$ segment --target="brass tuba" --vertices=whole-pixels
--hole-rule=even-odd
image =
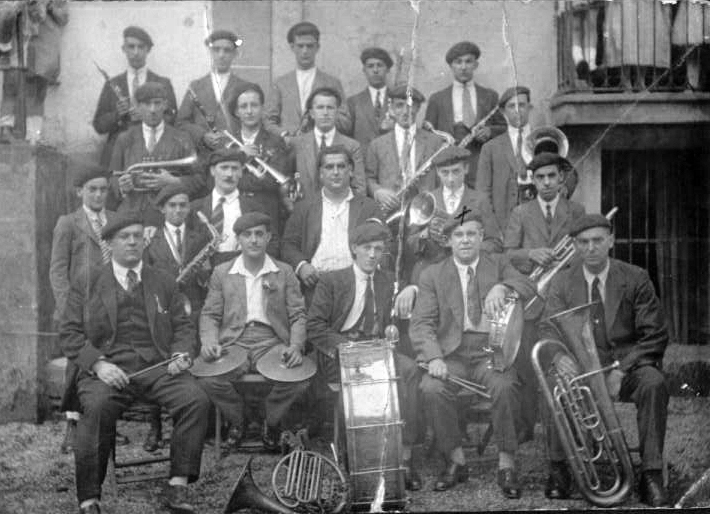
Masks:
[[[561,130],[553,126],[544,126],[532,130],[525,140],[524,143],[529,155],[533,156],[542,152],[547,152],[556,153],[566,159],[569,149],[569,144],[568,139]]]
[[[634,481],[632,463],[623,433],[607,388],[604,373],[619,366],[619,361],[603,368],[600,363],[592,331],[590,316],[590,303],[561,312],[549,318],[567,344],[551,339],[540,340],[534,345],[531,356],[533,366],[546,402],[551,410],[556,429],[577,485],[586,499],[597,506],[608,507],[621,503],[630,491]],[[543,371],[542,355],[551,356],[559,351],[568,354],[573,358],[581,370],[580,374],[573,376],[552,366],[548,372]]]
[[[295,512],[275,501],[263,494],[252,478],[251,469],[251,462],[253,457],[249,457],[244,467],[241,471],[234,486],[232,494],[224,510],[224,514],[230,514],[247,508],[270,512],[285,514],[295,514]]]

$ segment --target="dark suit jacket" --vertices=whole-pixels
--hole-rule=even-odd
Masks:
[[[340,333],[343,326],[355,301],[355,273],[352,266],[346,268],[325,273],[320,278],[308,312],[307,329],[309,341],[320,351],[332,358],[337,356],[338,344],[347,342],[347,338]],[[373,285],[375,297],[377,324],[383,330],[390,322],[390,316],[393,298],[394,277],[392,273],[386,271],[376,270],[373,277]]]
[[[515,207],[511,215],[505,235],[504,247],[512,265],[522,273],[529,275],[536,265],[528,256],[530,249],[541,248],[553,248],[563,237],[567,235],[574,221],[585,213],[584,207],[576,202],[566,200],[564,197],[560,197],[555,212],[549,232],[543,211],[537,199],[525,203]]]
[[[59,218],[53,232],[52,247],[49,275],[55,302],[54,320],[60,320],[70,288],[70,284],[79,278],[88,276],[90,268],[102,265],[102,254],[99,240],[91,225],[83,208],[81,207],[75,211]],[[108,223],[115,218],[115,213],[111,211],[106,211],[106,219]]]
[[[202,342],[209,344],[215,342],[222,344],[237,341],[244,331],[247,319],[246,283],[242,275],[228,273],[235,261],[235,259],[217,266],[211,277],[206,300],[200,316],[200,337]],[[306,340],[306,319],[304,301],[300,291],[299,283],[292,268],[283,262],[273,260],[280,271],[266,274],[263,279],[265,287],[264,296],[266,314],[275,333],[284,344],[297,347],[303,350]]]
[[[642,365],[655,365],[660,367],[664,352],[668,342],[667,326],[660,302],[647,272],[639,267],[611,258],[609,270],[605,286],[604,310],[607,339],[611,347],[611,356],[600,350],[599,354],[602,365],[608,364],[615,360],[619,360],[623,371],[627,372]],[[553,278],[543,316],[543,320],[552,315],[588,302],[586,281],[582,269],[583,265],[581,261],[563,271]],[[540,327],[541,338],[561,339],[551,322],[543,321]]]
[[[80,369],[89,372],[96,361],[115,344],[117,312],[117,288],[121,287],[114,276],[112,264],[110,263],[99,268],[94,268],[88,277],[81,277],[72,284],[59,328],[59,336],[65,356],[78,365]],[[150,332],[155,346],[162,358],[167,358],[177,352],[187,352],[193,357],[197,354],[195,327],[186,314],[174,279],[165,272],[144,264],[141,277]]]
[[[293,135],[300,126],[303,115],[295,69],[277,78],[272,85],[267,95],[264,108],[264,126],[271,132],[279,136],[284,130]],[[336,120],[336,128],[343,133],[351,133],[351,123],[345,103],[346,98],[340,80],[322,71],[317,68],[311,91],[324,87],[331,87],[340,93],[341,103]]]
[[[364,90],[357,94],[352,96],[347,99],[347,105],[350,118],[352,122],[352,131],[349,135],[359,142],[365,156],[367,153],[367,147],[371,141],[387,132],[382,132],[380,128],[381,120],[377,118],[368,87]],[[386,95],[383,101],[382,113],[386,112]]]
[[[131,122],[129,114],[119,118],[116,106],[118,99],[111,84],[117,85],[125,97],[129,97],[129,91],[127,79],[127,71],[110,79],[110,83],[104,83],[93,120],[93,126],[97,133],[109,135],[101,155],[101,165],[108,167],[117,135],[132,126],[141,122]],[[158,75],[147,69],[146,81],[163,83],[168,93],[168,107],[165,113],[165,119],[168,124],[174,123],[177,108],[175,94],[170,79]]]
[[[442,358],[454,352],[461,343],[464,324],[463,294],[458,273],[452,256],[429,267],[422,272],[419,282],[419,291],[410,323],[409,335],[418,360],[428,362],[436,358]],[[530,298],[536,293],[533,284],[509,264],[505,256],[498,254],[491,255],[481,251],[475,276],[478,283],[481,306],[483,306],[486,296],[494,285],[501,283],[517,291],[524,301]]]
[[[298,202],[287,222],[285,227],[281,245],[281,256],[285,262],[296,268],[300,262],[305,261],[310,262],[319,245],[322,228],[322,211],[323,207],[322,196],[318,195],[314,200]],[[369,218],[374,217],[382,219],[382,213],[377,203],[371,198],[355,194],[350,202],[348,226],[349,235],[360,224]]]
[[[425,118],[437,129],[454,134],[454,116],[452,96],[453,84],[431,95],[428,102]],[[493,90],[475,84],[477,100],[475,124],[480,121],[498,105],[498,94]],[[467,148],[471,151],[472,155],[466,181],[469,187],[478,189],[475,185],[477,164],[482,144],[473,141]],[[492,130],[492,137],[495,137],[505,131],[507,126],[505,120],[500,112],[496,112],[485,124]]]
[[[318,149],[313,132],[308,132],[293,139],[292,143],[293,153],[295,160],[295,169],[300,175],[299,181],[301,185],[304,196],[303,200],[307,200],[320,195],[321,184],[319,178],[319,172],[317,164]],[[354,159],[354,165],[351,180],[351,185],[353,192],[365,195],[366,191],[365,175],[362,150],[358,142],[342,134],[336,130],[332,145],[341,145],[348,149]]]

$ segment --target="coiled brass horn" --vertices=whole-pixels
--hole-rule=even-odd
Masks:
[[[618,361],[602,369],[591,329],[590,308],[593,304],[586,304],[559,313],[549,318],[567,344],[551,339],[540,340],[534,345],[531,356],[533,367],[552,415],[558,435],[578,487],[587,500],[600,507],[608,507],[621,503],[629,493],[634,481],[632,464],[623,432],[606,385],[604,373],[619,366]],[[575,376],[552,366],[546,374],[540,361],[543,355],[550,356],[562,351],[577,362],[581,373]]]
[[[224,510],[224,514],[230,514],[238,511],[242,509],[251,508],[261,510],[267,512],[274,512],[284,514],[295,514],[295,512],[282,505],[263,494],[252,478],[251,467],[252,457],[249,457],[244,467],[241,471],[234,486],[232,494]]]

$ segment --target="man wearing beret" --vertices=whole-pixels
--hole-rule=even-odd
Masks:
[[[391,324],[390,314],[392,309],[394,276],[391,272],[383,270],[378,266],[392,236],[381,220],[375,218],[366,220],[352,231],[349,243],[353,264],[345,268],[324,273],[318,283],[314,297],[309,309],[307,327],[309,339],[318,351],[319,368],[329,382],[340,382],[338,355],[339,344],[385,337],[385,327]],[[418,400],[420,375],[414,360],[397,351],[394,355],[398,375],[402,378],[398,391],[401,399],[402,417],[405,425],[402,430],[403,464],[406,469],[405,485],[408,490],[419,490],[422,482],[412,464],[412,447],[419,438],[419,423],[420,409]]]
[[[220,132],[224,130],[234,133],[227,107],[237,88],[247,83],[230,70],[243,40],[229,30],[215,30],[204,42],[209,49],[211,61],[211,71],[205,76],[191,82],[178,111],[176,123],[179,128],[189,133],[195,146],[202,157],[206,159],[210,152],[225,146],[229,140]]]
[[[150,35],[142,28],[135,26],[130,26],[123,30],[123,44],[122,49],[128,61],[127,71],[112,78],[103,84],[93,122],[93,126],[98,134],[107,134],[108,138],[102,151],[100,163],[104,167],[109,165],[116,137],[133,125],[140,124],[141,118],[135,100],[135,93],[140,86],[147,82],[155,82],[162,83],[167,93],[167,106],[165,112],[165,119],[169,124],[173,123],[177,109],[175,94],[170,79],[156,74],[147,68],[146,59],[153,45]]]
[[[359,93],[348,98],[346,102],[352,123],[352,137],[359,142],[365,155],[370,142],[377,137],[391,130],[394,125],[394,120],[388,112],[387,76],[393,64],[392,59],[387,51],[378,47],[369,47],[362,51],[360,58],[363,66],[362,70],[368,83],[367,87]]]
[[[100,514],[101,487],[116,433],[116,421],[135,398],[142,398],[165,407],[173,419],[170,479],[164,491],[164,504],[173,512],[195,512],[187,498],[187,484],[199,477],[203,441],[206,433],[209,401],[187,370],[197,350],[195,328],[186,314],[174,278],[142,262],[143,222],[134,215],[120,215],[102,228],[102,237],[111,248],[111,262],[73,282],[59,328],[60,340],[66,357],[79,367],[78,394],[83,413],[78,423],[75,462],[77,494],[81,513]],[[171,363],[134,376],[130,375],[171,357],[175,358]]]
[[[435,491],[444,491],[468,479],[468,472],[462,447],[456,398],[459,387],[446,379],[453,375],[484,385],[491,396],[491,420],[494,443],[498,446],[499,458],[497,481],[506,498],[520,498],[521,490],[515,469],[515,455],[518,445],[517,427],[520,415],[522,384],[515,365],[501,371],[492,369],[487,351],[491,319],[495,319],[504,307],[506,296],[515,291],[524,301],[534,295],[534,285],[510,265],[504,255],[480,252],[483,236],[483,222],[479,216],[464,212],[462,216],[447,223],[444,233],[452,250],[452,256],[425,269],[421,274],[418,285],[419,292],[410,324],[409,335],[418,360],[429,365],[420,385],[428,418],[432,422],[437,449],[445,459],[447,465],[436,480]]]
[[[345,99],[344,91],[340,80],[318,69],[315,63],[316,55],[319,50],[320,30],[312,22],[302,21],[292,26],[287,33],[287,40],[296,60],[296,69],[277,78],[274,82],[267,96],[265,107],[265,127],[270,131],[282,137],[290,144],[291,138],[310,129],[307,102],[313,91],[323,87],[331,88],[337,91],[341,100]],[[351,131],[351,121],[344,102],[340,102],[336,118],[336,126],[340,132],[348,135]]]
[[[269,215],[259,212],[251,212],[242,215],[232,226],[243,252],[235,259],[217,266],[210,280],[207,296],[200,318],[201,357],[208,362],[219,358],[223,351],[222,346],[235,344],[248,352],[248,363],[230,372],[214,377],[200,377],[199,382],[231,426],[229,440],[234,447],[238,446],[243,428],[242,398],[237,381],[247,371],[256,372],[256,363],[270,350],[280,344],[285,345],[282,354],[283,365],[289,368],[301,366],[306,339],[306,320],[305,309],[297,278],[289,265],[273,259],[266,254],[266,248],[271,235],[271,221]],[[272,381],[272,387],[265,399],[265,416],[263,438],[264,447],[269,451],[277,451],[282,422],[292,406],[307,390],[309,381],[305,379],[293,382]]]
[[[167,104],[167,94],[163,85],[155,82],[147,82],[136,90],[136,99],[142,123],[133,127],[118,136],[111,160],[110,170],[121,171],[136,163],[178,160],[191,156],[195,151],[189,135],[165,123],[163,117]],[[152,203],[158,191],[167,185],[180,183],[187,188],[190,195],[195,196],[204,188],[205,179],[196,167],[190,166],[168,169],[161,167],[157,169],[147,168],[135,175],[126,173],[117,178],[113,176],[111,183],[113,194],[121,200],[117,212],[122,213],[130,212],[138,214],[146,225],[157,227],[162,225],[162,216]]]
[[[619,367],[606,373],[606,384],[612,400],[632,401],[636,404],[641,464],[640,496],[643,502],[656,508],[668,502],[662,479],[663,451],[669,394],[662,371],[662,359],[668,340],[667,326],[659,299],[647,272],[639,267],[608,257],[614,241],[611,224],[602,214],[588,214],[577,219],[570,230],[580,260],[553,278],[543,315],[544,320],[560,312],[592,302],[591,315],[593,337],[602,368],[618,360]],[[549,427],[550,474],[545,491],[547,498],[559,499],[568,497],[571,480],[564,453],[554,427]],[[559,370],[575,375],[592,370],[579,370],[576,362],[561,352],[551,360]],[[560,335],[550,321],[543,321],[540,329],[542,338],[560,339]]]
[[[479,48],[474,42],[464,41],[452,46],[447,52],[445,58],[452,72],[454,80],[452,85],[433,94],[430,99],[425,117],[435,128],[453,134],[457,141],[471,134],[473,139],[467,147],[472,154],[466,179],[467,185],[474,189],[478,159],[482,145],[505,130],[505,122],[498,113],[490,117],[486,123],[479,123],[497,107],[498,95],[494,90],[486,88],[474,82],[474,72],[478,66],[481,53]]]

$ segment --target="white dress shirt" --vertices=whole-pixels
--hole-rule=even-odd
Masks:
[[[251,137],[246,137],[246,136],[243,130],[240,133],[241,139],[243,144],[248,145],[254,145],[255,143],[256,138],[258,134],[258,131],[254,133]]]
[[[442,188],[442,193],[444,201],[444,204],[446,211],[449,215],[453,215],[462,200],[463,195],[465,190],[465,184],[462,184],[460,188],[456,191],[448,189],[445,185]]]
[[[474,327],[468,315],[468,299],[467,295],[468,281],[468,269],[472,267],[474,274],[474,280],[476,276],[476,270],[479,260],[478,256],[469,266],[458,262],[454,257],[454,262],[458,272],[463,295],[464,317],[464,331],[474,331],[478,327]],[[481,319],[483,320],[484,316],[483,313]]]
[[[134,84],[135,78],[137,75],[137,81],[139,87],[146,83],[147,77],[147,66],[143,66],[142,68],[136,69],[129,66],[127,69],[127,80],[129,92],[129,97],[133,99],[135,95]]]
[[[219,202],[219,198],[224,196],[225,200],[223,205],[224,219],[222,234],[226,236],[223,242],[219,244],[218,251],[221,252],[233,251],[237,250],[238,243],[232,227],[234,223],[241,215],[241,210],[239,198],[239,190],[235,189],[231,194],[223,195],[213,188],[212,197],[212,207],[213,213]]]
[[[142,134],[144,139],[144,143],[147,149],[150,139],[151,135],[154,131],[155,137],[155,141],[156,145],[161,139],[165,129],[165,124],[163,120],[155,127],[151,127],[144,123],[142,123]]]
[[[378,95],[379,93],[380,102],[383,109],[387,107],[387,87],[385,86],[379,89],[373,88],[372,86],[368,86],[368,89],[372,103],[375,108]]]
[[[316,73],[316,67],[314,66],[306,71],[299,68],[296,69],[296,78],[299,91],[299,95],[301,106],[301,113],[305,112],[307,100],[311,93]]]
[[[328,147],[333,145],[334,137],[336,133],[336,128],[334,127],[329,131],[325,133],[321,131],[316,127],[314,127],[313,132],[315,139],[317,149],[320,148],[321,143],[323,134],[325,135],[326,145]]]
[[[603,303],[606,303],[606,282],[608,275],[610,265],[608,259],[606,266],[600,273],[596,275],[591,273],[584,265],[582,266],[585,279],[587,283],[588,298],[588,302],[592,302],[592,283],[597,276],[599,279],[599,289],[601,298]]]
[[[539,195],[536,198],[541,208],[544,218],[547,214],[547,205],[551,206],[550,207],[552,217],[554,218],[557,206],[559,202],[560,194],[558,193],[552,201],[548,202],[544,201]]]
[[[454,122],[463,122],[463,115],[462,92],[464,84],[454,80],[452,90],[452,104],[454,116]],[[465,86],[469,93],[471,100],[471,104],[473,109],[474,119],[476,119],[478,114],[477,111],[477,95],[473,79],[466,83]]]
[[[216,99],[219,103],[222,99],[223,94],[226,88],[231,74],[230,72],[224,73],[218,73],[214,71],[210,74],[213,90]]]
[[[353,264],[349,246],[349,234],[348,230],[350,202],[354,196],[351,189],[345,199],[338,203],[331,201],[321,189],[322,203],[322,216],[320,241],[317,249],[311,260],[311,264],[320,272],[345,268]]]
[[[254,275],[245,268],[243,259],[243,255],[239,255],[227,274],[238,274],[243,276],[245,280],[246,292],[246,322],[257,321],[269,325],[271,325],[266,313],[266,299],[264,295],[264,291],[268,286],[276,287],[264,282],[264,275],[271,273],[278,273],[279,269],[270,257],[266,254],[262,268]]]
[[[182,264],[182,248],[178,247],[176,230],[180,229],[180,237],[182,244],[184,244],[185,238],[185,222],[179,226],[175,226],[168,222],[166,222],[164,226],[164,234],[169,247],[173,256],[178,264]]]
[[[89,221],[92,225],[92,229],[96,220],[98,220],[101,227],[103,227],[106,223],[106,213],[105,208],[97,212],[82,204],[82,208],[86,214]]]
[[[124,290],[128,291],[127,280],[127,274],[130,269],[134,270],[136,273],[136,282],[137,284],[141,282],[142,264],[142,260],[133,268],[128,268],[121,265],[112,259],[113,274],[116,279]]]
[[[374,298],[374,279],[373,274],[368,274],[361,270],[357,264],[353,262],[352,266],[355,274],[355,291],[354,302],[348,315],[341,329],[341,332],[345,332],[353,328],[362,314],[365,304],[365,294],[368,278],[373,277],[372,288]]]
[[[405,183],[416,171],[416,143],[415,139],[416,133],[416,125],[413,125],[407,129],[402,128],[399,124],[395,124],[394,130],[397,152],[398,163],[401,155],[403,146],[405,141],[405,136],[406,134],[411,142],[410,151],[409,177],[403,177]],[[400,167],[401,169],[401,162]]]
[[[521,149],[522,159],[526,164],[530,162],[533,157],[530,153],[525,144],[525,140],[526,140],[531,131],[530,125],[528,124],[522,127],[522,144]],[[518,128],[508,125],[507,132],[510,139],[514,154],[517,158],[517,148]],[[519,174],[517,174],[518,184],[532,184],[532,172],[527,169],[527,175],[525,180],[521,180]]]

